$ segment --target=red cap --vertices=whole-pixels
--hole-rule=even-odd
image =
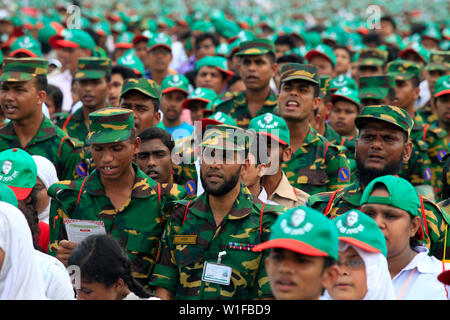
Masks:
[[[443,283],[447,285],[450,285],[450,270],[446,270],[448,271],[444,271],[438,275],[438,280]]]

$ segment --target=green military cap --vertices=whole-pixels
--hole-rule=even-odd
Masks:
[[[395,88],[395,80],[393,76],[389,75],[378,75],[374,76],[360,77],[359,80],[359,99],[376,99],[380,100],[385,98],[388,94],[390,89]]]
[[[429,63],[425,66],[424,70],[428,71],[432,71],[437,70],[446,71],[450,70],[450,51],[434,51],[430,53]]]
[[[320,90],[320,97],[323,98],[327,95],[328,92],[330,92],[330,87],[331,77],[327,75],[321,75],[319,76]]]
[[[190,107],[191,102],[196,101],[200,101],[204,102],[209,103],[215,99],[216,99],[217,95],[214,90],[208,88],[204,88],[198,87],[188,96],[188,98],[183,101],[182,106],[184,108],[189,109]]]
[[[346,87],[350,89],[357,90],[358,90],[358,87],[355,80],[343,74],[342,74],[330,80],[330,88],[329,88],[331,92],[335,91],[343,87]]]
[[[362,111],[360,115],[355,118],[355,123],[357,128],[360,129],[368,122],[375,120],[378,121],[384,121],[389,123],[397,127],[403,131],[409,136],[414,123],[409,114],[403,109],[395,106],[385,105],[375,105],[373,106],[366,106]]]
[[[122,87],[120,95],[121,99],[127,92],[134,90],[138,91],[149,97],[153,99],[157,99],[159,102],[161,94],[159,87],[155,81],[150,79],[142,78],[137,79],[133,78],[126,79]]]
[[[419,207],[421,206],[419,197],[413,185],[405,179],[397,176],[389,175],[385,175],[372,180],[365,189],[361,197],[360,206],[371,203],[378,204],[383,204],[404,210],[414,216],[420,215]],[[371,196],[371,194],[377,184],[381,184],[385,186],[389,193],[389,197]]]
[[[3,62],[3,73],[0,77],[0,81],[14,82],[19,81],[28,81],[32,79],[38,75],[47,75],[48,69],[48,62],[46,59],[36,58],[5,58]]]
[[[272,248],[280,248],[296,252],[304,255],[328,257],[338,260],[338,252],[339,242],[337,229],[333,222],[317,210],[303,206],[299,206],[288,210],[277,218],[275,222],[270,229],[271,230],[269,240],[253,247],[253,251],[260,251]]]
[[[450,75],[444,75],[437,80],[434,86],[434,97],[436,98],[443,95],[450,94]]]
[[[357,107],[359,111],[360,102],[359,95],[358,91],[347,87],[343,87],[333,92],[331,98],[331,102],[333,102],[337,99],[341,98],[353,102]]]
[[[185,93],[187,95],[189,95],[189,80],[184,75],[180,74],[172,74],[174,75],[169,75],[164,78],[161,87],[162,94],[168,93],[172,91],[181,91]]]
[[[245,41],[240,42],[239,46],[239,50],[236,54],[236,56],[255,55],[261,55],[269,53],[271,53],[275,54],[275,47],[274,42],[268,39],[256,38],[256,39]]]
[[[133,69],[133,71],[138,75],[142,75],[142,77],[145,73],[145,68],[144,64],[140,58],[136,56],[134,49],[130,49],[117,59],[116,64],[116,65],[120,65]]]
[[[201,147],[216,149],[235,151],[244,151],[248,150],[249,146],[249,138],[244,129],[235,126],[227,125],[207,125],[206,128],[201,145]]]
[[[310,62],[312,58],[317,55],[321,56],[325,58],[331,62],[334,67],[336,64],[336,57],[334,52],[332,48],[329,46],[325,44],[319,44],[314,48],[308,51],[305,57]]]
[[[172,51],[172,42],[170,37],[164,33],[160,33],[150,38],[149,39],[147,45],[147,51],[150,51],[158,47],[163,47],[167,48],[171,53]]]
[[[13,57],[17,54],[20,53],[24,53],[31,57],[36,57],[34,58],[41,57],[42,54],[40,42],[30,36],[26,35],[16,39],[11,46],[11,48],[9,56]]]
[[[228,69],[227,63],[227,59],[225,57],[219,56],[206,56],[195,62],[195,69],[196,73],[198,71],[203,67],[207,66],[209,67],[213,67],[217,69],[221,72],[225,74],[226,77],[233,76],[234,72]]]
[[[376,253],[382,253],[386,258],[387,254],[387,249],[385,237],[375,221],[375,220],[359,210],[353,209],[339,216],[332,220],[337,227],[339,240],[348,243],[366,251]]]
[[[94,40],[90,34],[83,30],[77,29],[66,29],[61,32],[61,34],[57,34],[53,36],[49,39],[49,43],[52,47],[56,49],[63,48],[85,48],[89,49],[94,53],[96,45]]]
[[[88,57],[86,58],[80,58],[78,61],[78,69],[74,75],[74,79],[78,80],[87,79],[99,79],[111,73],[111,59],[107,58],[93,57]]]
[[[266,113],[254,118],[250,121],[248,129],[253,130],[258,134],[262,134],[268,136],[284,145],[290,145],[290,134],[289,129],[284,119],[274,114],[270,113]]]
[[[318,85],[320,80],[316,67],[310,64],[286,63],[281,67],[280,83],[293,80],[303,80],[311,82]]]
[[[359,51],[358,56],[357,65],[362,66],[383,66],[387,61],[388,57],[388,53],[387,51],[376,48],[364,48]]]
[[[387,68],[387,74],[393,76],[397,80],[408,80],[414,77],[420,79],[421,67],[416,63],[406,60],[397,59],[388,63]]]
[[[413,42],[413,43],[409,45],[403,50],[399,53],[399,57],[403,59],[404,55],[408,54],[409,53],[413,53],[420,57],[420,59],[425,63],[423,64],[427,64],[429,60],[430,52],[419,43],[417,42]]]
[[[132,110],[121,108],[113,108],[104,108],[96,111],[89,114],[89,132],[86,138],[86,142],[89,144],[100,144],[127,141],[131,136],[135,125],[134,118],[134,114]]]
[[[19,148],[13,148],[0,152],[0,163],[1,167],[0,176],[0,182],[8,186],[14,193],[18,201],[19,200],[23,200],[27,198],[31,192],[32,188],[35,186],[37,178],[37,167],[35,161],[29,153]]]

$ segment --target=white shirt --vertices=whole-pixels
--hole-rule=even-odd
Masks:
[[[45,289],[46,295],[49,299],[54,300],[75,300],[75,295],[72,284],[69,274],[63,264],[58,260],[52,256],[48,255],[37,250],[35,250],[36,257],[38,266],[39,264],[40,273],[44,282]]]
[[[61,90],[63,94],[63,98],[62,111],[68,112],[71,110],[73,101],[72,100],[72,95],[71,91],[72,83],[72,75],[69,69],[67,69],[67,70],[52,77],[49,77],[48,82],[50,84],[57,86]]]
[[[443,270],[443,263],[434,257],[428,255],[428,249],[425,247],[415,247],[414,250],[419,252],[402,271],[393,278],[394,289],[397,299],[406,300],[443,300],[448,299],[445,287],[450,291],[450,286],[446,286],[437,279],[437,277]],[[445,269],[448,270],[450,268],[450,264],[446,263]],[[402,291],[404,291],[402,296]]]
[[[259,195],[258,194],[258,199],[264,203],[274,205],[278,205],[277,203],[268,199],[267,194],[267,193],[264,187],[261,187],[261,191]]]

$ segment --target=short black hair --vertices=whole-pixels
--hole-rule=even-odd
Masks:
[[[382,40],[379,34],[375,32],[371,32],[363,36],[363,44],[367,45],[372,43],[376,45],[376,46],[380,46],[382,44]]]
[[[211,39],[215,47],[219,46],[220,45],[220,41],[216,34],[208,32],[204,33],[202,33],[195,37],[195,46],[197,49],[198,44],[202,42],[207,39]]]
[[[47,96],[51,96],[53,100],[54,105],[56,110],[61,110],[62,106],[63,98],[63,94],[59,87],[56,86],[48,83],[46,93],[47,91]]]
[[[290,47],[292,49],[296,47],[296,43],[294,39],[291,35],[282,35],[278,37],[277,38],[274,42],[275,45],[286,45]]]
[[[229,78],[228,81],[228,85],[229,87],[233,85],[235,83],[240,80],[242,80],[241,76],[239,74],[235,74]]]
[[[386,16],[381,17],[380,21],[389,22],[392,26],[395,31],[397,27],[395,21],[392,16],[388,15],[384,15]]]
[[[280,57],[275,61],[279,64],[282,63],[295,63],[304,64],[305,62],[304,58],[301,56],[297,54],[293,53],[289,54],[287,54]]]
[[[35,77],[36,81],[35,82],[37,90],[40,91],[42,90],[45,91],[47,90],[48,83],[47,76],[45,75],[38,75]]]
[[[111,75],[114,74],[119,74],[122,76],[123,80],[126,80],[132,78],[138,78],[142,77],[138,75],[134,72],[134,70],[128,67],[120,65],[116,65],[112,67],[111,71]]]
[[[143,142],[154,139],[158,139],[168,148],[171,153],[175,145],[174,139],[173,139],[172,135],[165,130],[157,127],[148,127],[137,136],[141,139],[141,142]]]

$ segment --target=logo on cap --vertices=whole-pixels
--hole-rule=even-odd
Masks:
[[[446,82],[448,81],[443,81],[444,86],[448,88],[450,88],[450,83]]]
[[[302,235],[309,232],[313,229],[314,225],[310,222],[306,222],[303,227],[300,228],[300,225],[302,225],[306,217],[306,213],[303,209],[298,209],[292,214],[290,222],[290,226],[287,225],[287,220],[285,219],[282,221],[280,226],[285,234],[289,234],[294,236],[297,235]]]
[[[202,88],[197,88],[196,90],[195,88],[194,94],[200,97],[203,96],[204,96],[204,92],[200,89]]]
[[[30,40],[30,38],[26,37],[25,37],[22,42],[21,40],[19,43],[20,47],[25,48],[31,48],[33,45]]]
[[[12,168],[12,162],[8,160],[5,160],[2,164],[2,168],[1,173],[5,175],[8,175]]]
[[[360,224],[356,227],[354,227],[356,223],[357,223],[359,219],[359,214],[355,211],[353,210],[348,213],[345,223],[343,224],[341,220],[339,220],[336,224],[336,226],[342,234],[356,234],[361,232],[364,231],[364,225]]]
[[[172,79],[168,81],[169,84],[173,86],[178,86],[182,85],[182,81],[178,74],[175,74],[172,78]]]
[[[267,113],[264,117],[264,122],[267,124],[271,123],[273,119],[273,115],[269,113]]]

